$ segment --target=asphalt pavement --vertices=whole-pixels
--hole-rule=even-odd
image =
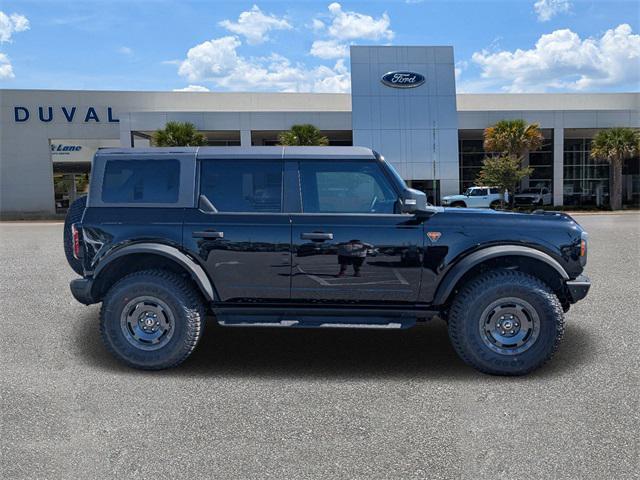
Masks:
[[[98,306],[85,307],[74,301],[67,287],[74,274],[66,265],[61,244],[62,225],[45,223],[0,223],[0,477],[4,479],[212,478],[231,479],[295,478],[562,479],[638,479],[640,293],[640,214],[582,215],[575,218],[591,233],[587,273],[594,283],[588,297],[568,312],[565,340],[555,358],[544,368],[526,377],[502,378],[480,374],[461,362],[449,344],[444,323],[437,322],[405,331],[234,329],[210,325],[195,353],[180,368],[159,372],[140,372],[121,366],[103,348],[98,335]]]

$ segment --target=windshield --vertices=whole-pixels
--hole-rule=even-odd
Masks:
[[[525,189],[521,191],[521,193],[526,194],[536,194],[540,193],[540,190],[538,189],[533,189],[529,188],[531,189]]]

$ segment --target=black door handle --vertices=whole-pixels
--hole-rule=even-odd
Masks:
[[[300,238],[306,240],[333,240],[333,233],[308,232],[310,233],[302,233],[300,234]]]
[[[212,231],[195,231],[191,234],[193,238],[223,238],[224,236],[224,232]]]

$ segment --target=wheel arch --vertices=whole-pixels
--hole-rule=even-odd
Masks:
[[[165,269],[189,277],[196,285],[204,298],[208,301],[213,301],[217,299],[217,293],[213,284],[202,267],[191,258],[174,246],[155,243],[140,243],[123,247],[110,254],[99,263],[94,272],[91,293],[93,298],[100,301],[112,285],[124,276],[137,271],[152,269]]]
[[[562,301],[565,295],[564,288],[564,282],[570,278],[560,263],[548,254],[534,248],[516,245],[486,247],[468,255],[460,260],[446,273],[437,290],[434,299],[434,305],[446,305],[454,292],[470,278],[485,270],[493,268],[516,268],[539,278],[549,285]]]

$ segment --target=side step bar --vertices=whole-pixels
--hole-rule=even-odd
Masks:
[[[285,310],[269,311],[254,309],[229,308],[227,309],[214,309],[215,316],[219,324],[223,326],[250,327],[316,328],[349,328],[372,329],[405,329],[414,326],[417,321],[417,315],[405,312],[378,311],[357,311],[346,309],[316,309],[289,311]]]

